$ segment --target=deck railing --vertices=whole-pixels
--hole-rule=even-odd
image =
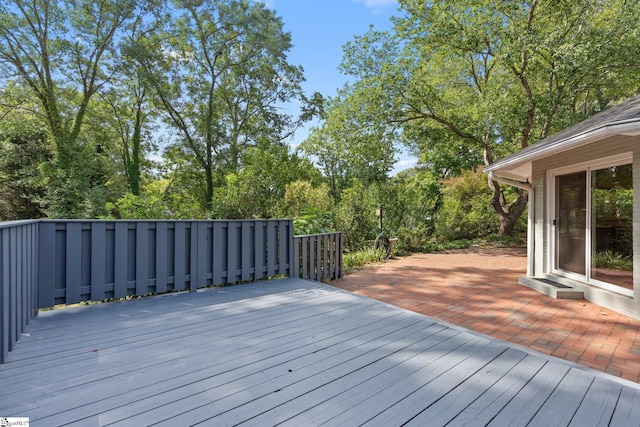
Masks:
[[[147,221],[44,220],[0,223],[0,364],[4,361],[30,320],[37,315],[37,309],[58,305],[167,292],[188,290],[194,292],[199,288],[214,285],[224,285],[283,276],[320,280],[342,277],[342,233],[330,233],[313,236],[294,236],[292,220]]]
[[[38,305],[37,299],[38,291],[38,221],[14,221],[0,223],[0,363],[4,362],[9,351],[11,351],[25,329],[30,320],[37,315]]]
[[[343,265],[342,261],[343,251],[342,233],[326,233],[314,235],[304,235],[294,236],[294,260],[299,260],[294,265],[294,275],[297,277],[319,281],[338,279],[343,276]]]

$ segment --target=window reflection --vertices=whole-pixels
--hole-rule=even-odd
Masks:
[[[633,196],[632,165],[628,164],[591,171],[591,176],[592,246],[591,278],[596,280],[613,284],[629,289],[633,289],[633,237],[632,233],[633,223]]]

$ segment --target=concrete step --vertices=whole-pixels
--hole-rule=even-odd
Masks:
[[[567,285],[552,280],[547,278],[539,277],[519,277],[519,283],[530,288],[556,299],[584,299],[584,292]]]

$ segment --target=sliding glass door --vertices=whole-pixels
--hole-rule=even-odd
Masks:
[[[557,267],[562,270],[583,275],[585,274],[585,258],[586,248],[585,244],[586,232],[586,171],[558,176],[556,180],[557,207],[556,220],[556,243]]]
[[[554,209],[554,271],[583,280],[594,285],[628,295],[632,295],[633,285],[633,187],[632,164],[618,161],[618,163],[589,166],[577,171],[554,175],[555,204]]]

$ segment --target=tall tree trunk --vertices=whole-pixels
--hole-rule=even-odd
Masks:
[[[518,189],[518,195],[516,199],[510,203],[507,203],[503,190],[498,182],[489,179],[489,185],[493,192],[493,196],[491,202],[492,206],[498,215],[500,224],[499,234],[504,235],[513,236],[516,223],[527,207],[528,199],[528,192],[522,189]]]
[[[129,148],[125,147],[126,152],[125,159],[125,166],[130,189],[132,194],[139,196],[140,194],[140,179],[141,173],[140,169],[141,145],[141,138],[142,118],[141,105],[138,105],[137,107],[131,144],[131,152],[129,153]]]

